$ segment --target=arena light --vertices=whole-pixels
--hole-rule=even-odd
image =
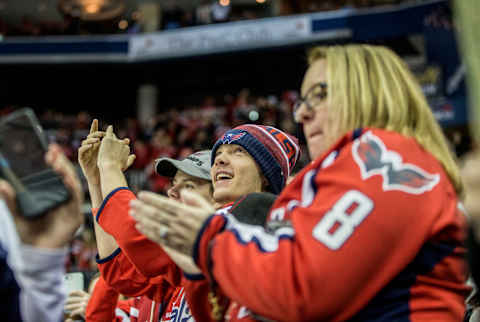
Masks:
[[[261,4],[266,2],[266,0],[256,0],[257,3]]]
[[[94,14],[100,11],[100,5],[95,3],[92,3],[85,6],[85,11],[89,14]]]
[[[219,4],[222,6],[229,6],[230,4],[230,0],[219,0]]]
[[[124,30],[128,28],[128,21],[123,19],[124,20],[119,21],[118,25],[119,29]]]
[[[81,20],[88,21],[101,21],[110,20],[121,16],[125,11],[125,0],[58,0],[59,2],[58,8],[64,14],[80,18]]]

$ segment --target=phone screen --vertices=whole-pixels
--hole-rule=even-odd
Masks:
[[[0,152],[3,156],[4,160],[15,175],[21,180],[25,179],[31,174],[35,174],[43,171],[49,169],[44,160],[46,149],[46,143],[43,139],[43,131],[37,121],[28,113],[17,113],[17,114],[4,118],[0,125]]]

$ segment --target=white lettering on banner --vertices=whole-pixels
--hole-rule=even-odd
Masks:
[[[198,27],[180,29],[135,36],[130,39],[129,46],[129,59],[178,57],[236,50],[257,48],[291,44],[304,42],[309,40],[336,37],[347,37],[351,35],[351,30],[330,30],[325,32],[318,32],[314,34],[311,31],[311,19],[307,16],[298,16],[294,17],[281,17],[250,21],[245,21]]]
[[[248,28],[240,28],[229,33],[222,32],[207,34],[201,34],[198,38],[193,39],[188,36],[184,37],[170,37],[168,47],[172,50],[201,50],[214,48],[231,47],[237,47],[246,42],[261,42],[271,40],[272,36],[269,30],[265,28],[257,29],[246,27]]]
[[[434,110],[434,115],[437,121],[449,121],[455,119],[455,114],[454,110],[436,110],[435,112]]]

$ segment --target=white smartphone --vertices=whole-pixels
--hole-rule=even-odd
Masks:
[[[67,295],[74,291],[79,290],[84,290],[84,277],[83,273],[79,272],[71,272],[73,273],[69,273],[65,274],[64,279],[65,286],[67,294]]]

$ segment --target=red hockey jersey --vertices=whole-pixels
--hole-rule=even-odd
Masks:
[[[183,273],[162,249],[159,245],[149,240],[138,232],[135,228],[135,221],[128,214],[130,200],[137,197],[127,188],[120,188],[113,191],[106,197],[97,213],[96,220],[104,230],[115,238],[120,247],[112,254],[106,258],[97,260],[100,271],[107,284],[122,294],[133,297],[145,295],[161,305],[162,321],[189,321],[194,319],[198,321],[213,321],[211,315],[211,308],[208,298],[210,286],[207,280],[201,275],[189,275]],[[225,212],[229,207],[217,211],[217,215]]]
[[[284,321],[462,321],[465,308],[464,300],[470,289],[466,284],[466,270],[463,241],[465,236],[466,221],[453,187],[440,163],[414,140],[393,132],[375,129],[355,130],[342,138],[330,150],[303,169],[278,197],[271,210],[266,228],[250,226],[240,223],[231,215],[211,217],[202,229],[194,253],[194,260],[206,276],[213,276],[220,288],[228,297],[249,310],[235,310],[244,315],[251,311],[271,319]],[[217,233],[224,224],[224,232]]]
[[[106,283],[101,276],[96,285],[86,308],[86,322],[116,322],[127,321],[132,322],[143,321],[159,321],[159,314],[161,310],[161,305],[145,296],[130,298],[126,300],[118,300],[120,293],[115,290],[106,284]]]

